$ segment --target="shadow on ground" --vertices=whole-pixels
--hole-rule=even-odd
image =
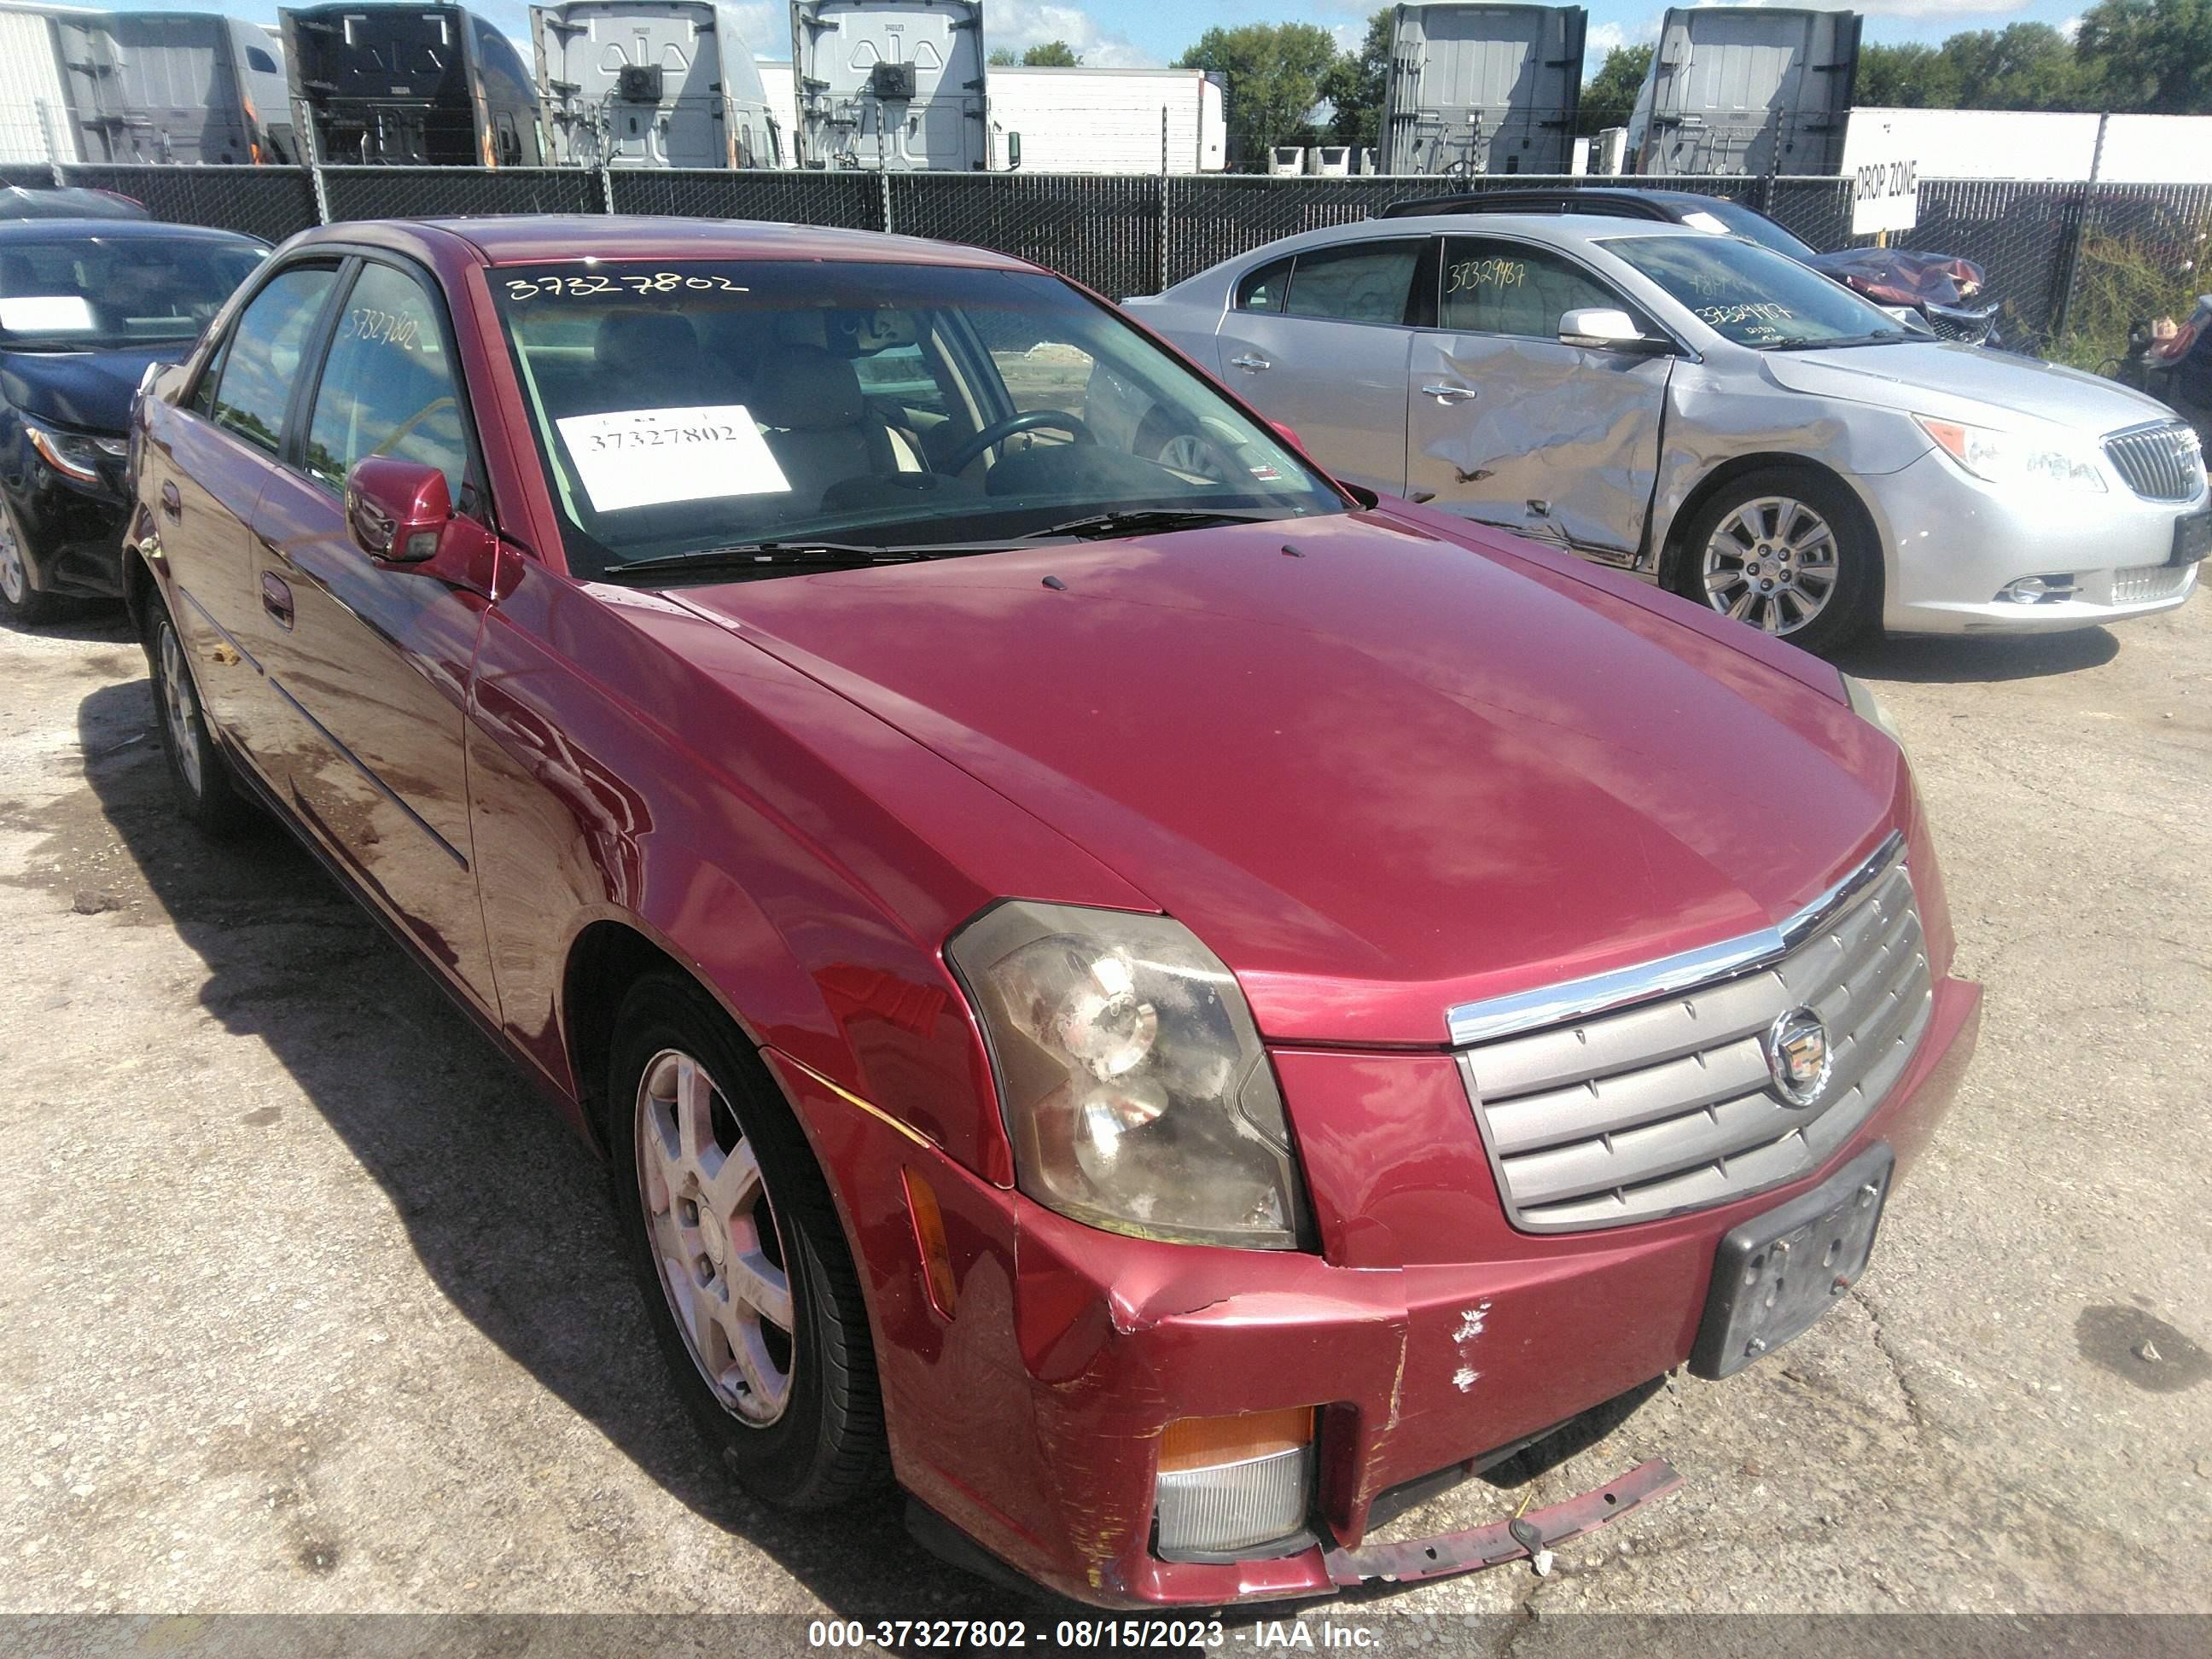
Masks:
[[[1852,674],[1873,679],[1928,684],[1995,683],[2062,675],[2103,666],[2117,656],[2120,644],[2111,630],[2100,627],[2045,635],[1894,635],[1863,641],[1838,653],[1838,665]]]

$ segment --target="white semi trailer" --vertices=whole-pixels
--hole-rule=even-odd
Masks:
[[[1007,166],[1012,138],[1018,134],[1024,171],[1136,173],[1222,172],[1226,163],[1226,137],[1220,82],[1194,69],[996,68],[990,72],[990,121],[997,166]]]
[[[569,0],[565,3],[530,9],[538,83],[544,100],[552,158],[558,164],[635,168],[724,168],[776,167],[793,137],[788,108],[779,113],[770,103],[734,6],[709,0]]]
[[[249,164],[297,161],[282,46],[258,26],[212,12],[142,11],[56,11],[53,23],[62,58],[75,147],[83,161],[125,163]]]
[[[1381,131],[1382,171],[1390,173],[1464,176],[1482,173],[1565,173],[1570,168],[1584,59],[1587,12],[1581,7],[1443,3],[1396,5]]]
[[[1834,174],[1839,171],[1853,92],[1861,31],[1860,16],[1850,11],[1717,6],[1668,9],[1652,63],[1630,119],[1626,144],[1633,171],[1648,174]]]
[[[795,0],[792,7],[793,60],[800,127],[800,164],[817,168],[896,171],[982,171],[993,166],[981,0]]]

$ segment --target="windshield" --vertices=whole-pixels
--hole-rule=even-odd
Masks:
[[[623,565],[763,543],[883,550],[1006,544],[1103,514],[1153,514],[1145,528],[1172,528],[1174,519],[1286,517],[1344,511],[1343,498],[1264,428],[1113,313],[1043,274],[903,264],[686,261],[629,264],[602,262],[494,270],[489,276],[530,405],[535,436],[569,527],[570,565],[582,574],[617,574]]]
[[[1622,238],[1604,242],[1605,249],[1655,283],[1708,327],[1732,343],[1764,349],[1886,342],[1904,337],[1891,317],[1830,280],[1771,250],[1733,239],[1675,235]]]
[[[0,241],[0,347],[15,350],[104,349],[192,340],[266,254],[266,249],[246,242],[223,243],[199,238],[77,234]]]
[[[1723,198],[1686,198],[1694,205],[1680,215],[1680,222],[1700,229],[1742,236],[1795,260],[1803,260],[1815,256],[1813,248],[1765,216]]]

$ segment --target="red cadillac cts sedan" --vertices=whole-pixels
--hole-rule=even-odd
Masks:
[[[1423,507],[1340,488],[1221,388],[1097,298],[1023,262],[971,249],[798,227],[594,218],[331,225],[279,248],[184,362],[150,379],[134,422],[131,587],[181,810],[210,831],[259,806],[289,824],[602,1152],[674,1381],[735,1477],[767,1499],[821,1508],[896,1480],[926,1538],[1102,1605],[1214,1605],[1485,1565],[1604,1519],[1667,1484],[1657,1466],[1501,1529],[1377,1546],[1370,1522],[1412,1485],[1463,1472],[1677,1366],[1722,1377],[1810,1325],[1865,1267],[1894,1176],[1929,1137],[1973,1044],[1979,988],[1953,977],[1944,891],[1905,760],[1865,693],[1826,665],[1629,580]]]

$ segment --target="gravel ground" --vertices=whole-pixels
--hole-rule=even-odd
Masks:
[[[171,817],[140,655],[118,620],[102,614],[41,634],[0,635],[0,910],[17,989],[0,1009],[0,1610],[52,1612],[782,1612],[863,1618],[1006,1613],[1015,1601],[936,1564],[905,1540],[892,1504],[823,1521],[767,1513],[719,1480],[669,1395],[592,1159],[413,967],[277,832],[218,849]],[[1527,1481],[1541,1505],[1662,1454],[1686,1477],[1680,1493],[1565,1552],[1548,1579],[1520,1567],[1305,1609],[1310,1620],[1481,1611],[2212,1611],[2212,1302],[2204,1137],[2212,1090],[2212,889],[2202,849],[2212,763],[2212,605],[2145,623],[2039,641],[1892,642],[1857,656],[1907,733],[1945,857],[1963,971],[1989,986],[1980,1059],[1932,1150],[1893,1203],[1864,1290],[1803,1340],[1727,1385],[1670,1382],[1595,1443]],[[1397,1524],[1395,1536],[1498,1519],[1524,1493],[1478,1481]]]

